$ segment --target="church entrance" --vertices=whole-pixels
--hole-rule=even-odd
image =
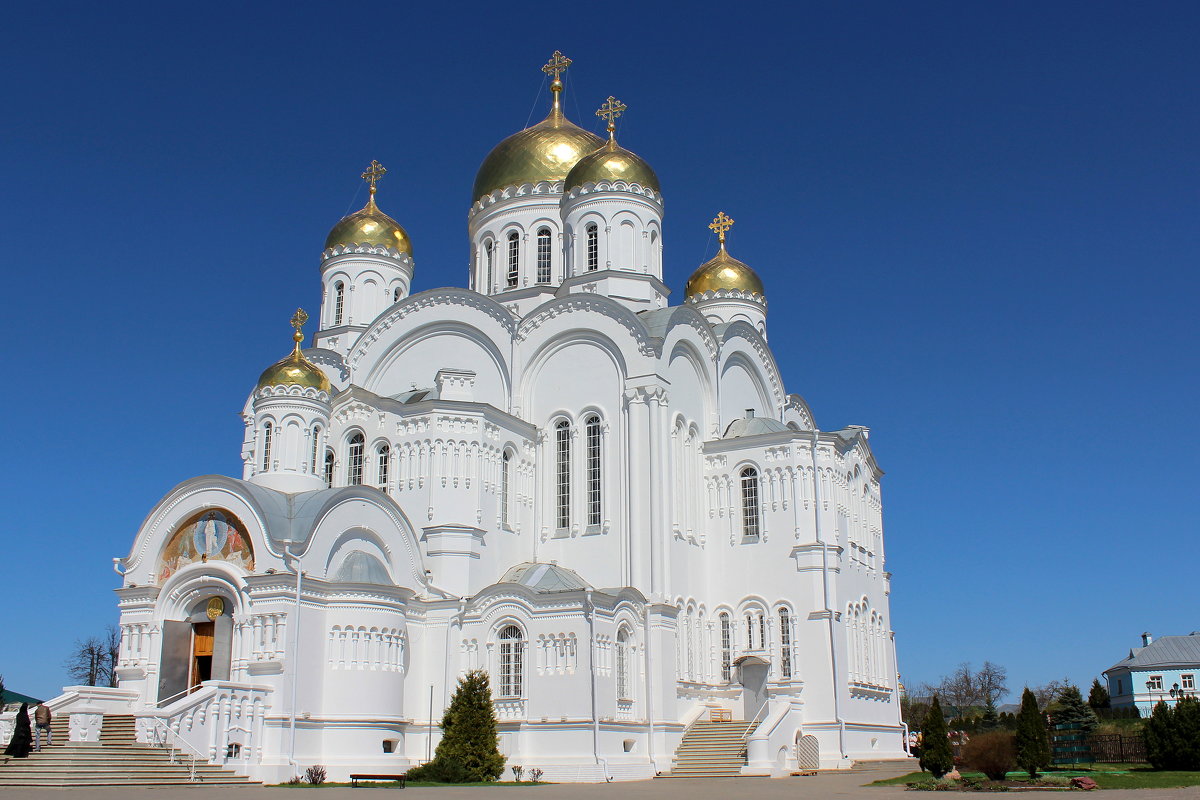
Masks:
[[[749,721],[754,720],[767,700],[767,692],[766,687],[769,664],[765,661],[755,656],[745,656],[736,663],[738,681],[743,687],[744,720]]]
[[[203,682],[211,680],[228,680],[230,673],[233,626],[231,616],[222,597],[211,597],[196,605],[186,620],[167,620],[162,625],[162,648],[160,657],[158,702],[160,706],[166,705],[198,688]]]

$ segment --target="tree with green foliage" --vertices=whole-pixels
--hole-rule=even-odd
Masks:
[[[919,764],[921,769],[929,772],[939,779],[954,768],[953,753],[950,743],[944,715],[938,698],[935,694],[929,708],[922,731],[922,743]]]
[[[994,703],[990,697],[987,700],[983,714],[978,723],[978,730],[985,732],[995,731],[1001,727],[1001,723]]]
[[[1052,720],[1057,725],[1064,725],[1074,728],[1079,728],[1085,736],[1089,735],[1099,726],[1099,720],[1094,710],[1083,700],[1080,690],[1076,686],[1070,685],[1063,689],[1059,696],[1052,713]]]
[[[1095,712],[1101,709],[1109,709],[1111,706],[1111,700],[1108,690],[1102,685],[1098,679],[1094,679],[1088,698],[1087,703]]]
[[[1039,770],[1048,767],[1050,763],[1050,748],[1046,723],[1039,709],[1037,699],[1032,691],[1026,686],[1022,696],[1021,707],[1016,719],[1016,763],[1020,768],[1028,773],[1031,779],[1036,778]]]
[[[1180,699],[1173,707],[1162,701],[1156,705],[1144,728],[1147,759],[1155,770],[1180,770],[1191,771],[1200,770],[1200,702],[1193,696]]]
[[[495,781],[502,774],[505,760],[498,747],[499,739],[488,674],[482,670],[472,670],[461,678],[441,721],[443,736],[437,747],[433,761],[419,768],[419,775],[410,770],[410,780],[425,779],[446,782],[474,782]]]

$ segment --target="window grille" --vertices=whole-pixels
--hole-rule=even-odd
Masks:
[[[522,693],[523,677],[523,635],[520,629],[514,625],[510,625],[502,629],[499,635],[500,643],[500,672],[499,691],[501,697],[520,697]]]
[[[270,468],[272,441],[273,427],[271,422],[265,422],[263,432],[263,451],[262,470],[267,472]]]
[[[389,445],[384,444],[379,447],[377,455],[377,463],[378,485],[380,489],[386,490],[388,485],[391,451]]]
[[[570,482],[571,434],[569,422],[562,420],[556,426],[556,521],[558,529],[565,529],[570,527]]]
[[[789,680],[792,676],[792,662],[790,620],[788,609],[779,609],[781,654],[780,665],[782,677]]]
[[[721,640],[721,675],[723,681],[731,681],[732,651],[732,626],[729,614],[722,612],[720,616]]]
[[[759,649],[766,649],[765,633],[766,631],[766,626],[765,615],[760,613],[757,617],[759,632]]]
[[[508,527],[510,523],[509,498],[510,494],[510,471],[512,464],[512,453],[505,450],[502,460],[501,489],[501,496],[500,500],[502,525]]]
[[[509,288],[518,286],[519,274],[519,251],[520,249],[519,236],[516,232],[511,232],[508,237],[508,262],[507,285]]]
[[[350,438],[347,465],[347,485],[361,485],[363,481],[363,467],[365,440],[362,433],[356,433]]]
[[[333,484],[335,457],[332,451],[327,451],[325,456],[324,465],[324,480],[327,487],[332,488]]]
[[[551,280],[551,232],[547,229],[543,228],[538,231],[537,236],[537,281],[540,283],[549,283]]]
[[[493,242],[489,240],[485,245],[487,285],[484,292],[491,292],[494,288],[494,247]]]
[[[753,618],[751,614],[747,613],[745,617],[746,622],[747,642],[747,650],[754,650],[754,633]]]
[[[744,541],[758,541],[760,534],[759,494],[758,471],[752,467],[746,467],[741,473],[743,532]]]
[[[601,524],[601,422],[597,415],[592,415],[585,421],[587,453],[587,497],[588,517],[587,524],[591,526],[597,526]]]
[[[310,457],[311,463],[311,474],[316,475],[318,470],[320,447],[320,439],[321,427],[318,425],[313,428],[312,432],[311,453]]]
[[[338,325],[342,324],[344,307],[345,291],[344,284],[338,281],[335,285],[334,319],[333,324]]]
[[[589,224],[586,229],[586,249],[587,271],[594,271],[598,269],[598,228],[596,224]]]
[[[628,651],[629,643],[629,634],[627,629],[623,628],[618,632],[617,639],[616,659],[617,677],[617,699],[630,699],[629,665],[630,660]]]

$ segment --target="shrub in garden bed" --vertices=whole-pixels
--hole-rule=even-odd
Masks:
[[[1014,735],[1003,730],[979,735],[969,741],[964,750],[964,759],[969,767],[984,773],[992,781],[1003,781],[1007,775],[1015,766]]]

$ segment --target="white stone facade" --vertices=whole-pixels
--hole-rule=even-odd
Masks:
[[[822,768],[904,755],[882,530],[880,476],[863,427],[821,432],[801,397],[788,393],[766,340],[763,298],[722,297],[669,306],[662,278],[662,197],[635,184],[589,185],[567,193],[561,181],[501,188],[473,205],[469,289],[436,289],[409,296],[412,255],[383,248],[331,248],[322,255],[323,301],[315,347],[304,352],[334,384],[331,392],[286,385],[257,388],[246,403],[242,479],[207,475],[182,482],[150,511],[121,563],[121,701],[135,706],[145,737],[167,727],[213,758],[270,781],[319,762],[338,780],[352,771],[398,770],[423,761],[439,735],[436,724],[459,675],[477,666],[490,672],[508,763],[544,769],[546,780],[634,779],[665,771],[688,724],[718,708],[762,723],[749,742],[747,772],[781,774],[796,768],[800,736],[815,736]],[[516,281],[508,280],[508,236],[516,232]],[[548,276],[538,246],[543,228],[552,235]]]

